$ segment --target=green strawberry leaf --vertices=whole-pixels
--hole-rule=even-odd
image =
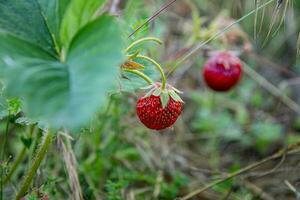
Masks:
[[[7,109],[9,114],[12,115],[17,115],[21,110],[21,102],[19,98],[10,98],[12,99],[8,99],[7,102],[8,107]]]
[[[44,122],[34,120],[23,116],[20,117],[15,120],[15,123],[23,126],[36,125],[37,125],[38,128],[44,131],[48,130],[47,129],[47,124],[43,123]]]
[[[18,98],[8,98],[2,93],[4,93],[4,89],[1,82],[0,91],[0,120],[1,120],[11,115],[12,115],[16,116],[21,110],[21,100]]]
[[[99,7],[105,3],[105,0],[91,0],[87,1],[81,0],[72,0],[67,9],[64,17],[62,22],[60,34],[63,45],[64,45],[67,49],[71,41],[77,32],[90,21]]]
[[[0,89],[0,120],[4,119],[5,117],[9,116],[8,106],[7,103],[8,103],[6,98],[3,94],[3,90],[1,89]]]
[[[63,127],[71,129],[78,128],[88,122],[92,115],[101,105],[104,102],[107,91],[112,87],[114,82],[117,77],[118,67],[123,61],[123,42],[118,25],[112,17],[107,16],[103,16],[98,18],[81,29],[76,35],[72,41],[69,48],[69,52],[66,56],[66,61],[62,62],[56,59],[51,53],[44,50],[40,46],[6,33],[0,32],[0,61],[5,65],[0,65],[1,71],[4,71],[4,80],[6,84],[6,91],[9,96],[18,97],[22,98],[24,106],[23,109],[29,118],[47,123],[54,128],[59,128]]]
[[[16,0],[0,0],[0,32],[4,32],[13,36],[17,38],[31,43],[41,48],[49,53],[54,56],[57,56],[57,52],[55,46],[55,42],[53,37],[49,30],[48,20],[42,11],[42,7],[40,2],[45,2],[48,0],[39,0],[41,1],[33,0],[20,1]]]
[[[71,0],[50,0],[52,1],[46,0],[35,0],[39,3],[41,10],[42,14],[44,17],[48,28],[51,33],[53,38],[57,45],[61,46],[60,37],[60,28],[65,11],[67,8]]]

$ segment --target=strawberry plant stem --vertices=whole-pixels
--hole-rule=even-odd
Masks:
[[[18,156],[17,157],[14,163],[10,169],[3,182],[3,185],[5,185],[9,182],[11,178],[18,166],[22,161],[24,158],[26,154],[26,147],[24,146],[22,150]]]
[[[8,134],[9,125],[10,121],[10,116],[8,116],[6,125],[4,137],[3,144],[3,148],[1,149],[0,162],[0,168],[1,172],[0,177],[0,200],[4,199],[3,198],[3,187],[4,185],[3,180],[5,167],[4,165],[5,161],[4,160],[4,155],[6,154],[4,154],[6,146]]]
[[[137,40],[131,44],[126,48],[126,52],[130,51],[132,48],[139,44],[147,41],[151,41],[155,42],[159,44],[162,44],[162,41],[157,38],[153,37],[144,37],[146,38],[142,38],[138,40]]]
[[[161,75],[162,81],[162,90],[164,90],[166,86],[166,77],[164,72],[161,66],[154,60],[153,59],[146,56],[141,55],[137,55],[136,58],[138,58],[146,60],[152,63],[153,65],[154,63],[154,65]]]
[[[149,85],[152,85],[153,83],[152,79],[143,73],[137,70],[129,69],[123,69],[123,71],[131,73],[136,75],[140,77],[146,81]]]
[[[26,193],[29,188],[36,173],[47,152],[47,151],[50,146],[52,139],[52,135],[50,131],[48,130],[45,134],[42,141],[43,141],[41,145],[37,151],[35,158],[32,163],[24,178],[24,180],[19,191],[18,192],[15,199],[18,200],[22,198]]]
[[[25,146],[25,143],[21,151],[17,157],[16,157],[15,161],[10,169],[3,182],[3,185],[6,185],[10,180],[17,168],[24,158],[26,154],[27,148],[29,148]],[[35,125],[31,125],[29,128],[28,133],[29,138],[32,138],[33,133],[35,129]]]

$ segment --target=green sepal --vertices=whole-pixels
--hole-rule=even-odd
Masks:
[[[184,103],[184,102],[178,94],[173,90],[169,90],[169,94],[172,98],[174,100],[179,102]]]
[[[147,85],[149,86],[142,87],[139,89],[144,90],[148,90],[154,87],[153,85]]]
[[[166,107],[169,101],[170,97],[169,98],[169,93],[166,91],[162,91],[164,92],[161,92],[160,98],[162,106],[164,109]]]
[[[146,95],[144,95],[144,98],[148,97],[152,95],[155,89],[156,88],[152,88],[151,90],[146,93]]]
[[[162,92],[161,88],[156,88],[153,93],[154,96],[160,96],[160,95]]]
[[[173,89],[176,93],[183,94],[183,92],[174,87],[172,87],[172,91]]]

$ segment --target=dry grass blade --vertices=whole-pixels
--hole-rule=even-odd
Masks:
[[[244,183],[245,187],[253,193],[258,197],[263,200],[275,200],[275,198],[269,194],[267,193],[262,189],[253,183],[249,181],[245,180]]]
[[[210,42],[219,37],[224,33],[235,25],[239,23],[247,18],[259,10],[262,9],[274,1],[275,0],[270,0],[265,3],[251,11],[234,22],[230,24],[220,31],[219,31],[216,33],[211,37],[205,41],[202,42],[197,45],[193,48],[178,61],[168,74],[168,76],[174,72],[180,65],[193,55],[200,49],[206,45]]]
[[[257,38],[257,28],[258,14],[258,9],[257,9],[260,4],[260,0],[255,0],[255,11],[256,9],[255,13],[254,28],[254,39],[256,42]]]
[[[299,32],[297,44],[297,57],[299,57],[300,55],[300,32]]]
[[[264,47],[266,45],[268,41],[270,36],[271,36],[272,31],[277,19],[280,14],[280,9],[282,5],[283,1],[282,0],[278,0],[277,3],[276,7],[274,9],[272,16],[272,20],[269,27],[269,31],[268,32],[265,40],[263,44]],[[289,0],[286,0],[286,4],[284,12],[282,17],[280,21],[281,21],[277,29],[277,30],[274,31],[274,35],[277,32],[284,21],[286,10],[289,4]]]
[[[71,189],[71,199],[74,200],[83,200],[83,197],[79,181],[78,176],[76,169],[77,161],[76,163],[76,158],[73,151],[71,147],[70,140],[68,137],[65,137],[65,142],[61,135],[59,135],[58,138],[58,143],[62,150],[64,161],[66,168],[70,181],[69,181]],[[66,141],[66,145],[65,143]]]
[[[293,193],[295,193],[297,199],[299,199],[300,198],[300,194],[297,190],[289,181],[285,180],[284,182]]]
[[[263,8],[261,16],[261,18],[259,30],[257,35],[259,35],[262,31],[264,23],[265,14],[266,12],[266,8]]]
[[[166,3],[165,5],[161,6],[162,7],[158,10],[149,18],[135,30],[127,37],[129,38],[139,31],[140,29],[152,21],[160,14],[170,6],[178,0],[171,0],[171,1]]]
[[[287,106],[298,114],[300,115],[300,106],[294,101],[290,98],[284,94],[283,94],[281,90],[276,87],[266,79],[258,73],[245,63],[243,63],[245,73],[259,84],[265,89],[271,93],[274,96],[278,98]]]
[[[274,32],[273,36],[277,34],[279,32],[280,28],[284,23],[286,17],[287,11],[291,2],[290,0],[286,0],[286,1],[283,13],[281,18],[280,23],[278,26],[277,30],[275,31]]]
[[[214,181],[201,188],[196,190],[181,198],[178,199],[180,200],[187,200],[211,188],[214,186],[224,182],[235,177],[245,173],[258,167],[272,160],[278,159],[279,158],[285,155],[289,155],[291,154],[298,153],[299,151],[300,145],[300,141],[296,143],[291,145],[286,149],[283,149],[272,155],[263,159],[263,160],[253,163],[233,173],[229,174],[224,178]]]

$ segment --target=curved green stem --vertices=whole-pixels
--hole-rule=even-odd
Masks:
[[[6,185],[10,180],[17,168],[24,158],[26,154],[27,147],[24,145],[21,151],[17,157],[16,157],[15,161],[10,169],[3,182],[4,185]],[[35,124],[30,126],[28,131],[29,133],[28,135],[31,139],[33,134],[33,133],[35,129]]]
[[[48,148],[49,148],[52,140],[52,135],[50,131],[48,130],[45,134],[41,145],[37,151],[35,158],[26,174],[23,182],[20,189],[17,194],[15,199],[18,200],[19,200],[25,195],[28,190],[37,171],[47,152]]]
[[[146,41],[151,41],[155,42],[159,44],[162,44],[162,41],[157,38],[153,37],[147,37],[140,39],[134,42],[126,48],[126,52],[130,51],[133,47],[137,45]]]
[[[16,170],[17,168],[24,158],[26,154],[26,147],[24,146],[22,150],[18,156],[17,156],[16,160],[9,171],[3,182],[4,185],[6,185],[10,180],[12,176]]]
[[[162,89],[164,90],[166,86],[166,77],[164,72],[161,66],[154,60],[153,59],[146,56],[141,55],[137,55],[136,58],[138,58],[146,60],[152,63],[153,65],[154,63],[154,65],[161,75],[162,81]]]
[[[153,83],[152,79],[148,76],[141,72],[137,70],[123,68],[122,70],[126,72],[128,72],[136,75],[140,77],[146,81],[149,85],[152,85]]]

